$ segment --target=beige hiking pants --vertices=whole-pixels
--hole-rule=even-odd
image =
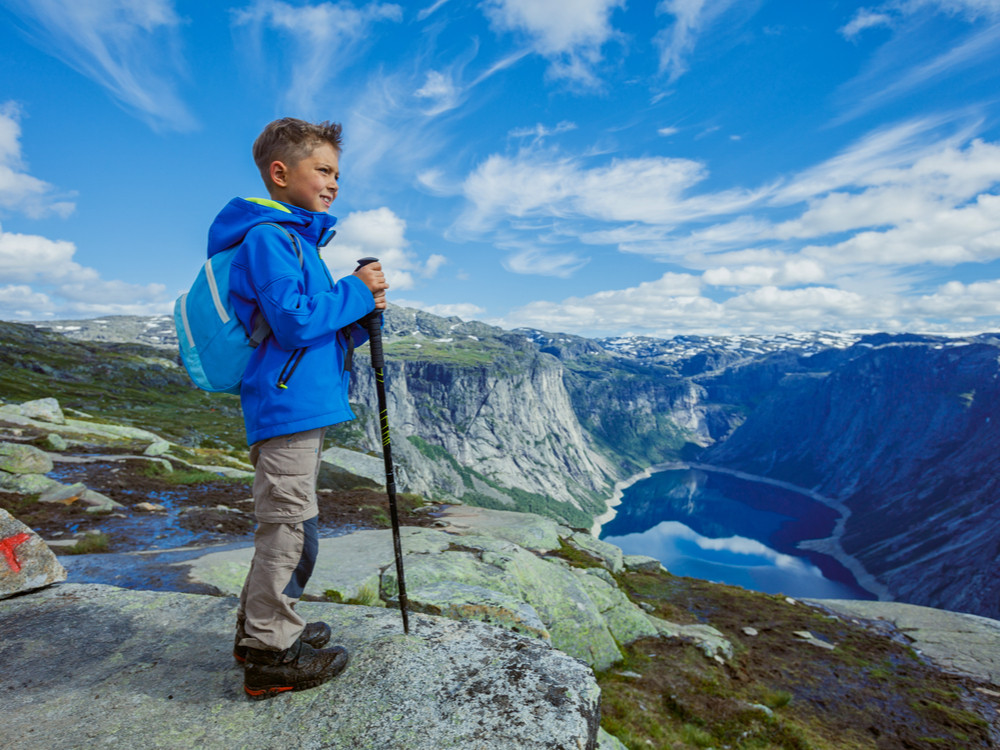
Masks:
[[[258,524],[254,537],[255,551],[240,597],[238,618],[243,619],[246,636],[240,644],[255,649],[284,650],[291,646],[302,632],[306,622],[293,610],[314,568],[318,549],[318,509],[316,487],[325,427],[305,432],[271,438],[251,446],[250,457],[255,469],[253,489],[255,514]]]

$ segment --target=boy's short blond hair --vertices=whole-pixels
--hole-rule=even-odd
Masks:
[[[327,121],[316,124],[295,118],[288,117],[273,121],[267,125],[255,141],[253,147],[253,158],[266,185],[271,186],[270,165],[275,161],[281,161],[288,167],[294,167],[297,163],[310,154],[317,145],[327,142],[339,156],[341,152],[342,138],[342,126],[338,123]]]

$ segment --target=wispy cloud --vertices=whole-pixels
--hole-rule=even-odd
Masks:
[[[871,28],[884,27],[890,30],[889,36],[859,75],[842,85],[836,100],[843,102],[843,110],[833,123],[842,124],[903,97],[917,93],[927,87],[965,74],[977,68],[981,70],[1000,64],[1000,3],[995,0],[894,0],[872,8],[860,8],[839,31],[847,39],[856,40]],[[938,36],[937,25],[941,14],[959,19],[969,24],[967,33],[958,36],[950,47],[929,56],[924,51],[929,48],[941,49],[934,43]]]
[[[670,84],[675,81],[688,71],[690,57],[694,50],[701,34],[732,4],[734,0],[660,0],[656,10],[657,14],[673,17],[672,23],[657,34],[654,41],[660,52],[660,70],[667,74]]]
[[[72,213],[75,207],[72,196],[59,192],[50,184],[26,173],[21,151],[21,131],[20,122],[22,115],[20,108],[12,101],[0,105],[0,211],[18,212],[34,218],[53,214],[64,217]]]
[[[60,0],[3,0],[4,4],[24,23],[31,38],[46,52],[60,59],[107,90],[121,106],[158,129],[191,130],[197,122],[178,93],[177,82],[185,76],[185,63],[181,52],[180,31],[183,23],[171,0],[89,0],[85,2],[64,2]]]
[[[343,3],[326,2],[306,5],[295,5],[277,0],[258,0],[249,7],[234,11],[234,22],[237,28],[248,28],[253,45],[262,60],[266,47],[268,59],[267,67],[272,66],[275,56],[290,68],[290,83],[284,96],[287,105],[304,116],[312,116],[317,110],[317,101],[326,98],[323,93],[351,62],[361,59],[360,51],[371,43],[376,25],[384,21],[402,21],[403,13],[400,5],[384,3],[370,3],[359,8]],[[279,49],[270,36],[276,32],[285,36],[290,43]],[[278,57],[279,50],[285,59]]]
[[[493,27],[500,32],[523,33],[534,52],[550,61],[549,75],[557,79],[565,79],[584,86],[596,86],[599,82],[595,69],[601,61],[603,45],[618,35],[611,23],[611,14],[617,8],[624,7],[624,0],[506,0],[485,0],[483,8]]]

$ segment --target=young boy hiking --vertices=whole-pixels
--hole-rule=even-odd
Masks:
[[[293,609],[313,571],[318,549],[316,484],[325,428],[354,417],[347,400],[350,352],[368,337],[363,326],[353,324],[377,308],[384,309],[387,284],[378,262],[361,267],[352,275],[334,282],[319,252],[332,237],[336,219],[327,213],[338,192],[341,125],[333,123],[313,124],[289,117],[269,123],[253,145],[253,156],[271,198],[233,199],[217,216],[209,231],[208,256],[238,246],[230,276],[230,297],[238,318],[249,332],[262,316],[272,331],[253,352],[242,381],[240,397],[254,469],[255,550],[238,606],[234,656],[245,664],[244,690],[252,700],[267,699],[283,692],[317,687],[342,671],[349,659],[344,647],[327,647],[332,631],[325,622],[306,623]]]

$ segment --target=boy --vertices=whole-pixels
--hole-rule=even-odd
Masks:
[[[255,476],[253,488],[256,528],[254,557],[239,600],[234,657],[246,663],[244,688],[250,699],[263,700],[284,692],[318,686],[341,672],[349,659],[345,648],[327,646],[332,630],[324,623],[307,623],[293,610],[314,568],[318,546],[316,486],[325,427],[354,418],[347,399],[350,352],[367,337],[363,326],[352,324],[377,308],[384,309],[387,285],[379,263],[371,263],[335,283],[318,252],[333,236],[336,219],[326,213],[338,193],[341,125],[332,123],[313,124],[289,117],[269,123],[254,143],[253,155],[271,199],[234,199],[218,214],[209,231],[208,255],[239,245],[231,270],[231,299],[241,322],[251,332],[261,315],[272,331],[254,351],[241,383],[241,403]]]

